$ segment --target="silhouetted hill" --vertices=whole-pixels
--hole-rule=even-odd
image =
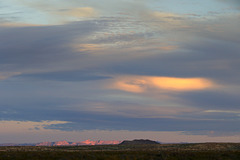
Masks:
[[[121,143],[119,144],[122,145],[137,145],[152,144],[160,144],[158,142],[146,139],[147,140],[141,139],[136,139],[131,141],[125,140]]]

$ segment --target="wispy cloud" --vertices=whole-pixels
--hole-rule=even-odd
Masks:
[[[2,135],[4,133],[22,133],[29,131],[27,130],[34,130],[36,127],[41,130],[44,130],[44,127],[55,124],[65,124],[70,122],[62,121],[44,121],[40,122],[26,121],[0,121],[0,127]]]
[[[97,53],[104,49],[104,47],[102,45],[98,44],[83,44],[85,43],[81,44],[82,43],[78,44],[74,44],[72,45],[75,51],[80,52],[91,52],[96,53],[97,51]]]
[[[65,16],[80,17],[80,18],[83,17],[92,17],[96,16],[96,12],[93,8],[89,7],[83,7],[81,8],[73,8],[69,10],[63,11],[61,11],[61,13],[64,17],[65,14]]]
[[[9,78],[13,76],[20,75],[21,75],[21,72],[0,72],[0,80],[4,80]]]
[[[23,24],[42,25],[50,25],[63,24],[75,21],[77,21],[92,17],[97,17],[98,15],[97,10],[92,7],[85,5],[84,6],[77,4],[74,5],[74,2],[67,3],[63,1],[59,1],[58,0],[57,5],[55,1],[44,1],[46,2],[35,0],[37,1],[31,1],[27,0],[19,1],[12,0],[12,1],[6,3],[6,7],[11,11],[12,10],[17,10],[19,13],[14,12],[10,14],[3,16],[2,15],[3,19],[10,21],[5,24],[6,25],[18,25],[22,26]],[[37,19],[33,18],[35,17],[39,17]],[[10,17],[14,17],[14,19],[12,18]]]
[[[239,114],[240,112],[240,111],[236,110],[238,111],[230,110],[207,110],[203,112],[210,113],[228,113]]]

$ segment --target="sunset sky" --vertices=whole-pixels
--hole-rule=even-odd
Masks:
[[[140,138],[156,140],[162,142],[240,142],[240,0],[106,0],[0,0],[0,143],[23,143],[65,140],[69,141],[96,140],[120,140]]]

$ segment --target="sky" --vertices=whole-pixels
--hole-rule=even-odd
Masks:
[[[50,0],[46,1],[36,0],[0,0],[0,143],[33,143],[47,141],[82,141],[87,139],[96,140],[129,140],[138,138],[155,140],[168,143],[185,142],[240,142],[240,70],[240,2],[236,0],[134,0]]]

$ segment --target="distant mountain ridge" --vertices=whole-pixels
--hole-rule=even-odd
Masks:
[[[24,143],[20,144],[16,143],[3,143],[1,144],[0,145],[1,146],[34,146],[37,144],[35,143]]]
[[[52,142],[45,142],[26,144],[28,143],[23,144],[11,143],[6,143],[0,144],[0,146],[73,146],[90,145],[112,145],[121,143],[122,141],[113,140],[107,141],[100,140],[96,141],[92,141],[88,139],[88,140],[77,142],[60,141]]]
[[[113,140],[109,141],[104,141],[100,140],[96,141],[86,140],[87,141],[75,142],[60,141],[54,142],[44,142],[36,144],[36,146],[72,146],[87,145],[105,145],[118,144],[122,142],[122,141]]]

